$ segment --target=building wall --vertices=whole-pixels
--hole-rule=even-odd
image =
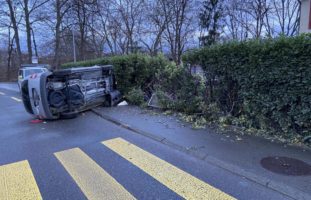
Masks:
[[[310,2],[311,0],[302,0],[301,3],[301,8],[300,25],[300,31],[299,29],[300,33],[302,33],[311,32],[311,28],[309,27],[310,19]]]

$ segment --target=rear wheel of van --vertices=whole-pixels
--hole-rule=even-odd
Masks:
[[[72,119],[77,117],[78,115],[78,113],[74,112],[70,113],[61,113],[60,116],[61,119]]]
[[[105,102],[103,104],[104,107],[111,107],[112,106],[111,97],[110,95],[106,95],[105,100]]]

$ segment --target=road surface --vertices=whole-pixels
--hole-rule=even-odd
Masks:
[[[7,87],[0,88],[0,199],[108,199],[253,199],[291,199],[286,196],[208,163],[144,137],[131,132],[103,119],[91,112],[85,112],[75,119],[69,120],[48,121],[40,123],[30,123],[34,118],[25,112],[18,92]]]

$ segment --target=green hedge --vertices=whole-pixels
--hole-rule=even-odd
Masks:
[[[209,121],[217,121],[249,128],[261,129],[273,134],[280,134],[287,138],[295,138],[310,135],[311,131],[311,35],[303,35],[290,38],[281,37],[277,39],[256,40],[241,42],[231,42],[195,50],[184,55],[183,59],[184,63],[202,66],[206,76],[206,80],[191,75],[188,69],[168,61],[164,56],[160,55],[154,57],[138,54],[108,57],[99,59],[75,63],[68,63],[61,66],[64,68],[82,66],[103,65],[110,64],[114,65],[119,89],[133,104],[142,104],[154,91],[158,95],[161,105],[165,108],[202,116]]]
[[[118,84],[118,89],[125,95],[136,88],[139,88],[146,92],[152,89],[153,83],[157,72],[164,68],[169,62],[164,56],[160,55],[152,57],[147,55],[139,54],[130,54],[132,55],[127,55],[107,57],[102,58],[93,60],[89,60],[75,63],[67,63],[62,65],[62,68],[66,68],[82,66],[105,65],[109,64],[113,65],[117,80]]]
[[[207,77],[207,95],[208,103],[212,103],[216,102],[221,108],[225,112],[231,116],[244,119],[244,125],[261,129],[267,129],[280,131],[288,136],[295,135],[305,136],[311,134],[311,35],[303,35],[290,38],[281,37],[277,39],[256,40],[243,42],[233,42],[204,48],[192,51],[183,57],[184,62],[188,63],[201,65],[206,73]]]
[[[200,106],[204,101],[204,87],[203,80],[198,76],[194,76],[190,74],[188,69],[183,66],[177,66],[174,62],[164,67],[164,68],[161,72],[157,73],[157,83],[155,84],[155,88],[157,92],[158,99],[161,106],[166,109],[187,113],[188,114],[201,113]]]

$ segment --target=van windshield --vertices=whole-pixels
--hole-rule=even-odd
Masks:
[[[45,69],[26,69],[25,72],[25,77],[27,77],[33,74],[45,72]]]

